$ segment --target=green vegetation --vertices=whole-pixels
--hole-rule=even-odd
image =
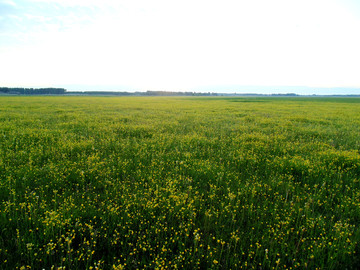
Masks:
[[[360,182],[360,99],[283,98],[119,97],[7,97],[0,97],[0,262],[1,269],[65,269],[152,269],[156,268],[219,269],[316,269],[356,269],[360,264]]]
[[[66,90],[63,88],[25,88],[15,87],[17,88],[0,87],[0,95],[8,94],[11,95],[62,95],[66,93]]]

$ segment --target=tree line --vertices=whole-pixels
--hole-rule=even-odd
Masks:
[[[61,95],[66,93],[66,89],[62,88],[22,88],[18,87],[14,88],[4,87],[0,87],[0,94],[4,94],[23,95]]]

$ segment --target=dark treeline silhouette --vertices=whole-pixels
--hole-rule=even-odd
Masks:
[[[247,93],[227,93],[205,92],[185,92],[157,91],[149,90],[144,92],[136,91],[138,92],[116,91],[68,91],[63,88],[37,88],[5,87],[0,87],[0,95],[52,95],[87,96],[224,96],[247,97],[313,97],[360,97],[360,95],[358,94],[340,95],[342,94],[332,95],[299,95],[295,93],[277,93],[269,94]]]
[[[106,91],[76,91],[66,92],[67,95],[89,95],[114,96],[215,96],[219,95],[217,93],[213,93],[207,92],[208,93],[188,92],[181,92],[159,91],[149,91],[151,90],[144,92],[128,92]]]
[[[128,92],[127,92],[109,91],[73,91],[69,92],[66,92],[67,95],[79,95],[96,96],[134,96],[135,94],[136,93]]]
[[[1,93],[5,94],[22,95],[62,95],[66,93],[66,89],[62,88],[16,88],[0,87],[0,95]]]
[[[204,93],[194,92],[177,92],[159,91],[148,91],[142,94],[149,96],[216,96],[219,94],[215,93],[212,93],[208,92]]]

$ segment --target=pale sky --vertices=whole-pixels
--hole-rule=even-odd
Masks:
[[[312,88],[324,87],[329,88],[338,87],[337,94],[348,94],[343,88],[360,88],[360,0],[183,0],[179,1],[161,0],[0,0],[0,86],[43,87],[64,87],[70,90],[141,90],[197,91],[217,89],[216,91],[236,90],[236,86],[248,86],[256,92],[252,86],[306,86]]]

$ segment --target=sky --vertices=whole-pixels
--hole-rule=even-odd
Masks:
[[[0,0],[0,86],[13,87],[63,87],[69,90],[102,90],[143,91],[150,90],[183,91],[249,92],[259,93],[282,92],[296,92],[300,94],[360,94],[360,0],[184,0],[180,1],[164,0]]]

